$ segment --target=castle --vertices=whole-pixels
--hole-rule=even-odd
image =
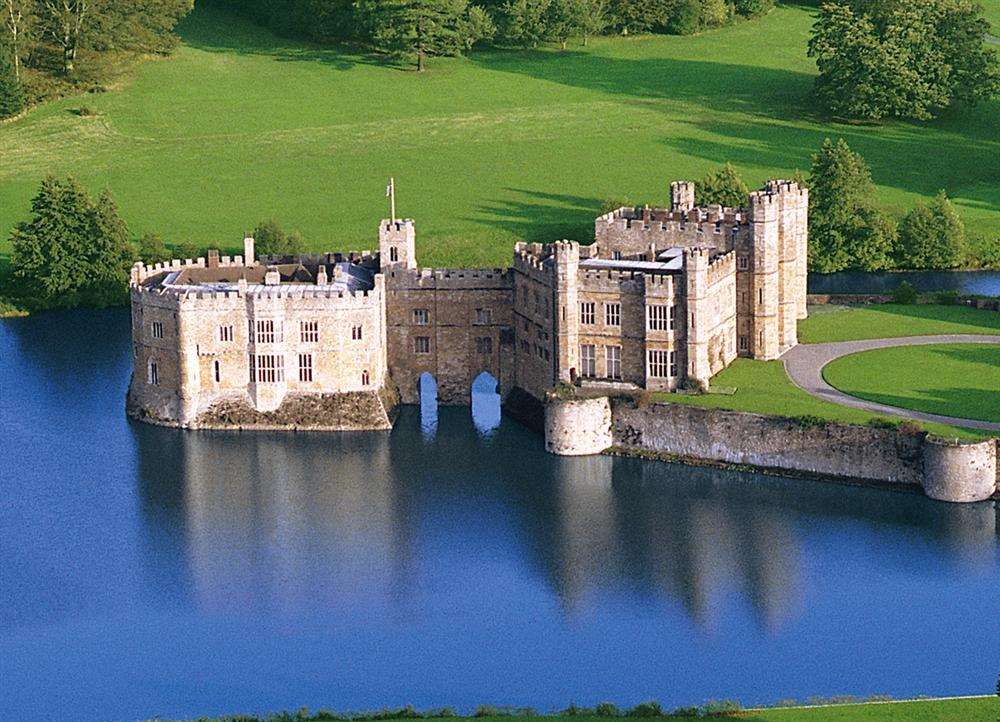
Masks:
[[[695,207],[693,183],[672,183],[670,208],[621,208],[596,218],[594,242],[516,243],[512,267],[505,269],[422,269],[417,267],[414,221],[390,219],[380,222],[378,252],[256,258],[253,238],[245,239],[243,256],[228,257],[211,250],[206,258],[132,267],[130,287],[133,331],[134,371],[127,402],[129,414],[153,422],[192,428],[307,428],[333,430],[390,428],[396,403],[417,403],[421,374],[434,375],[441,404],[468,404],[473,380],[484,371],[494,376],[503,399],[515,392],[540,401],[560,382],[616,392],[639,389],[666,391],[704,383],[738,357],[774,359],[796,344],[796,321],[806,316],[807,190],[787,181],[770,181],[740,208]]]

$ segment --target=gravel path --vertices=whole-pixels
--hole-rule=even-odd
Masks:
[[[782,357],[786,371],[794,384],[815,397],[835,403],[875,412],[919,420],[990,431],[1000,431],[1000,423],[937,415],[876,403],[845,394],[826,383],[822,376],[822,370],[825,365],[839,357],[867,350],[897,346],[960,343],[1000,344],[1000,335],[977,335],[955,334],[946,335],[903,337],[814,344],[799,344],[788,351]]]

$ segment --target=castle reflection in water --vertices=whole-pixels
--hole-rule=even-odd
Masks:
[[[804,604],[802,547],[808,521],[817,517],[894,530],[947,551],[948,559],[973,567],[997,553],[997,505],[939,505],[915,495],[840,487],[737,472],[602,456],[570,458],[545,454],[538,436],[508,420],[486,434],[470,422],[468,409],[441,408],[433,424],[408,407],[393,432],[344,435],[190,432],[134,424],[149,573],[173,575],[157,586],[174,589],[210,613],[236,609],[291,620],[306,610],[327,610],[331,621],[340,613],[406,619],[415,597],[440,594],[459,612],[464,598],[501,593],[509,575],[538,577],[570,621],[596,596],[641,595],[657,602],[664,614],[679,613],[710,633],[730,599],[749,604],[760,628],[774,631],[795,620]]]

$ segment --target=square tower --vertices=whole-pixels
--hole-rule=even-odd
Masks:
[[[382,269],[390,267],[413,269],[417,268],[415,248],[415,230],[414,221],[410,219],[398,220],[383,219],[380,224],[379,238],[380,261]]]

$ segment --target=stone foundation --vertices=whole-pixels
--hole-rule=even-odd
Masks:
[[[548,398],[545,408],[545,442],[546,450],[554,454],[564,456],[575,456],[601,453],[613,445],[611,405],[607,396],[589,399],[570,399]]]
[[[923,450],[923,489],[929,497],[942,501],[963,502],[979,501],[990,497],[997,489],[997,444],[993,439],[977,443],[961,444],[929,438],[925,442]]]

